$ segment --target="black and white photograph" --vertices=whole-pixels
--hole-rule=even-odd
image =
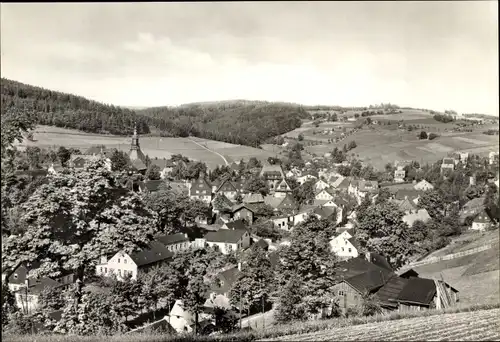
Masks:
[[[500,341],[499,54],[498,1],[405,1],[28,2],[0,3],[2,341],[20,342],[56,342],[403,341]]]

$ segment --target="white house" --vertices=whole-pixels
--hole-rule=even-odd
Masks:
[[[321,179],[320,179],[315,183],[314,188],[315,186],[315,190],[321,190],[325,189],[329,187],[329,184]]]
[[[293,226],[293,216],[285,215],[280,217],[272,218],[271,220],[276,228],[287,230],[290,230]]]
[[[399,183],[403,183],[406,176],[406,172],[402,166],[398,166],[396,170],[394,172],[394,182]]]
[[[250,245],[250,235],[247,230],[243,229],[221,229],[214,232],[210,232],[205,235],[206,244],[211,247],[218,249],[224,254],[229,254],[230,252],[248,248]]]
[[[302,185],[307,181],[312,180],[316,180],[317,178],[317,177],[309,173],[307,173],[297,178],[297,182],[301,185]]]
[[[350,234],[346,231],[335,237],[330,240],[330,245],[331,249],[339,258],[344,260],[347,259],[358,257],[359,253],[358,251],[359,247],[357,242],[354,237],[350,236]]]
[[[493,151],[489,153],[489,164],[491,165],[498,164],[499,158],[499,153],[498,151],[496,152]]]
[[[429,182],[424,179],[422,179],[422,180],[414,185],[414,189],[420,191],[425,191],[434,189],[434,186]]]
[[[274,197],[281,198],[282,198],[286,197],[286,193],[290,192],[292,191],[285,179],[282,179],[281,182],[278,183],[275,189],[274,196]]]
[[[173,253],[160,242],[154,241],[150,243],[149,247],[141,251],[129,254],[123,251],[118,252],[108,260],[106,257],[101,258],[101,262],[96,267],[96,274],[104,276],[114,274],[116,275],[118,279],[123,279],[127,276],[129,276],[133,279],[137,279],[138,272],[146,271],[153,266],[163,264],[171,260]]]
[[[322,201],[329,201],[333,199],[334,198],[333,193],[333,191],[328,188],[320,190],[319,189],[315,197],[315,200]]]
[[[441,172],[448,171],[453,171],[455,166],[455,163],[453,158],[443,158],[443,160],[441,166]]]
[[[471,228],[471,230],[483,231],[489,228],[489,227],[492,223],[492,221],[488,214],[484,210],[473,220]]]
[[[205,178],[202,174],[198,179],[191,183],[189,183],[189,197],[192,199],[197,199],[202,201],[208,204],[212,201],[212,187]]]
[[[403,222],[407,223],[409,225],[407,226],[412,226],[415,221],[419,220],[423,222],[428,222],[431,218],[426,209],[416,209],[410,213],[406,213],[402,218]]]
[[[194,314],[185,309],[181,300],[177,300],[171,310],[167,318],[169,323],[176,332],[180,334],[185,333],[190,333],[194,330],[195,320]],[[198,319],[199,325],[203,326],[205,322],[209,322],[213,324],[213,316],[206,312],[200,312]]]

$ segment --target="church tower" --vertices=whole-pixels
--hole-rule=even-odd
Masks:
[[[146,168],[145,161],[146,160],[145,156],[141,150],[140,148],[139,139],[137,132],[137,126],[135,123],[134,129],[134,133],[132,137],[131,145],[129,153],[129,156],[130,160],[135,167],[139,170],[145,169]]]

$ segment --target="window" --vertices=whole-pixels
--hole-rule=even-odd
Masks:
[[[18,276],[16,272],[14,275],[14,279],[18,279]]]
[[[108,273],[107,272],[107,267],[104,267],[104,274]]]
[[[99,273],[102,273],[102,267],[99,267]]]
[[[352,249],[350,248],[348,248],[348,252],[351,253]]]
[[[196,193],[199,194],[199,190],[196,190]]]
[[[120,263],[120,258],[118,258],[117,262]]]
[[[118,273],[121,277],[121,274],[122,276],[121,269],[118,269]]]
[[[339,296],[345,296],[346,294],[343,290],[339,290],[338,293]]]
[[[344,247],[342,247],[341,250],[344,251]]]

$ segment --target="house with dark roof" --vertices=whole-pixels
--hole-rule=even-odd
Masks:
[[[374,293],[386,284],[393,274],[393,272],[369,262],[361,258],[353,258],[338,264],[340,268],[339,273],[342,279],[340,282],[333,286],[332,290],[337,299],[340,307],[343,312],[350,308],[358,307],[363,301],[363,297]]]
[[[189,197],[192,199],[197,199],[202,201],[206,203],[210,203],[212,199],[212,187],[204,175],[200,174],[199,178],[190,184],[189,191]]]
[[[326,188],[322,188],[324,189],[320,189],[316,190],[315,198],[315,204],[321,205],[333,199],[335,194],[333,190],[334,189]]]
[[[225,178],[217,188],[215,191],[215,194],[224,194],[228,199],[232,200],[236,197],[239,192],[237,188],[231,181],[229,178]]]
[[[422,191],[411,189],[399,189],[395,192],[394,197],[394,199],[400,202],[401,201],[405,201],[403,200],[407,199],[415,204],[418,204],[418,201],[422,194]]]
[[[229,299],[229,293],[240,272],[237,266],[225,270],[217,274],[215,278],[210,287],[210,291],[214,293],[223,295]]]
[[[291,194],[287,193],[286,195],[279,204],[276,209],[283,212],[292,212],[297,210],[298,208],[298,204]]]
[[[471,228],[470,229],[472,230],[483,231],[489,228],[493,223],[493,221],[489,214],[488,214],[486,210],[484,210],[478,214],[474,219],[472,222]]]
[[[217,215],[225,216],[228,220],[230,218],[232,209],[234,205],[235,204],[224,195],[225,194],[219,193],[221,194],[216,194],[213,200],[212,201],[212,211]]]
[[[206,234],[204,238],[208,246],[215,248],[219,250],[224,254],[228,254],[235,251],[248,248],[250,245],[250,236],[249,232],[245,229],[221,229],[214,232],[210,232]]]
[[[152,267],[164,264],[170,262],[174,254],[169,248],[162,243],[157,241],[152,241],[147,248],[133,253],[126,253],[125,251],[121,251],[112,256],[109,260],[106,258],[99,263],[96,267],[96,274],[104,276],[114,274],[116,275],[118,279],[123,279],[129,275],[132,279],[137,279],[139,272],[147,272]]]
[[[350,235],[352,231],[345,231],[333,237],[330,241],[330,247],[333,253],[335,253],[340,260],[345,260],[358,257],[360,253],[360,247],[354,236]]]
[[[424,179],[423,179],[414,185],[414,189],[418,191],[426,191],[434,189],[434,187],[431,183]]]
[[[162,243],[169,250],[173,253],[189,249],[191,247],[191,243],[189,238],[187,234],[183,233],[175,233],[177,234],[160,235],[155,237],[155,241]]]
[[[228,221],[222,225],[221,229],[227,229],[236,230],[234,229],[246,230],[247,228],[247,226],[244,220],[239,219],[239,220]]]
[[[253,224],[255,212],[254,208],[250,205],[243,203],[240,204],[236,205],[231,208],[232,216],[233,220],[243,220],[249,224]]]
[[[453,171],[455,166],[455,162],[453,158],[443,158],[441,166],[441,172]]]
[[[396,310],[401,311],[417,310],[437,308],[442,308],[446,306],[453,306],[459,301],[458,290],[446,283],[438,280],[423,278],[419,278],[418,273],[412,269],[410,269],[399,275],[393,275],[385,285],[378,290],[375,296],[379,301],[383,309],[387,311],[392,311]]]

